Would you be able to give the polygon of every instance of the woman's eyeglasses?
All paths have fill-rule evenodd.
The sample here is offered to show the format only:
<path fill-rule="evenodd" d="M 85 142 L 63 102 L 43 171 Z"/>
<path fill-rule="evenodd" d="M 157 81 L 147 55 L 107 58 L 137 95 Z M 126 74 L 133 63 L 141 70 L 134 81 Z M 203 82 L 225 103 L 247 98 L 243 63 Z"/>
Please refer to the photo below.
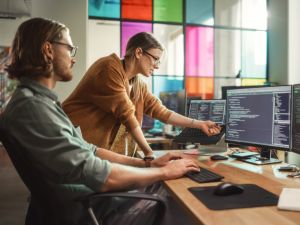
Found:
<path fill-rule="evenodd" d="M 70 52 L 70 56 L 73 57 L 76 55 L 76 52 L 78 48 L 77 46 L 73 46 L 69 44 L 55 41 L 50 42 L 53 43 L 61 45 L 67 46 Z"/>
<path fill-rule="evenodd" d="M 148 52 L 144 50 L 143 49 L 144 54 L 145 52 L 146 54 L 154 59 L 154 64 L 155 66 L 159 66 L 161 63 L 160 58 L 159 58 L 155 56 L 154 56 Z"/>

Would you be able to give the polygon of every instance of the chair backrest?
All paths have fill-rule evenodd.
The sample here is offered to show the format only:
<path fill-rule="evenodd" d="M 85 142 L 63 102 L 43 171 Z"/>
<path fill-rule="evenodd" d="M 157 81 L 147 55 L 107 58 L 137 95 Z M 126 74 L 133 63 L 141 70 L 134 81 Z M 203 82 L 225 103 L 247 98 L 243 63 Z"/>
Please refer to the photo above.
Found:
<path fill-rule="evenodd" d="M 48 182 L 34 165 L 25 151 L 22 151 L 22 148 L 18 144 L 16 140 L 10 135 L 5 132 L 0 125 L 0 140 L 5 148 L 14 166 L 20 177 L 29 190 L 31 194 L 30 208 L 34 207 L 36 209 L 30 212 L 35 215 L 27 215 L 27 219 L 26 224 L 32 223 L 35 224 L 44 224 L 48 225 L 59 224 L 66 224 L 63 218 L 64 211 L 61 207 L 60 199 L 57 197 L 54 185 Z"/>

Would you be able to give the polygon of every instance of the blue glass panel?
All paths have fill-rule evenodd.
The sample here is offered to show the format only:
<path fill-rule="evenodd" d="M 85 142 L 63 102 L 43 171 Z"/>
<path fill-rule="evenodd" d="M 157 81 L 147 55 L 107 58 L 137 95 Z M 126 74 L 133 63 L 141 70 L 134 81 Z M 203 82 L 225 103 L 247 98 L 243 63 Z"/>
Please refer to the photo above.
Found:
<path fill-rule="evenodd" d="M 242 65 L 241 78 L 266 78 L 267 56 L 267 35 L 266 31 L 242 31 Z"/>
<path fill-rule="evenodd" d="M 101 17 L 116 18 L 120 18 L 120 0 L 89 0 L 88 3 L 88 15 L 90 16 Z"/>
<path fill-rule="evenodd" d="M 198 24 L 207 25 L 213 25 L 214 23 L 213 10 L 213 0 L 186 0 L 186 23 Z"/>
<path fill-rule="evenodd" d="M 184 78 L 182 77 L 178 77 L 160 76 L 153 76 L 153 88 L 152 92 L 155 96 L 159 97 L 159 93 L 161 92 L 170 91 L 176 91 L 184 89 Z"/>

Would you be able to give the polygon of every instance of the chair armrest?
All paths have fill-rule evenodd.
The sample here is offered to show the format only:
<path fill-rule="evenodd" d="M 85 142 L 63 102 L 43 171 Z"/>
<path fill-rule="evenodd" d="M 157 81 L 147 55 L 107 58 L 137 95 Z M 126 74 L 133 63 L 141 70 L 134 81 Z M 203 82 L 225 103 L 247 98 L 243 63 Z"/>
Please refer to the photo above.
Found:
<path fill-rule="evenodd" d="M 156 215 L 155 216 L 154 214 L 155 218 L 154 224 L 157 225 L 161 224 L 163 218 L 165 214 L 166 208 L 166 204 L 164 200 L 155 194 L 149 194 L 141 192 L 106 192 L 102 193 L 95 193 L 84 196 L 79 197 L 75 199 L 75 201 L 80 202 L 83 206 L 83 207 L 89 211 L 90 209 L 91 211 L 92 206 L 91 202 L 94 200 L 104 198 L 114 197 L 129 198 L 133 198 L 143 200 L 147 200 L 154 201 L 158 203 L 158 210 Z M 93 211 L 91 217 L 95 219 L 97 219 L 95 217 Z"/>
<path fill-rule="evenodd" d="M 141 192 L 106 192 L 102 193 L 95 193 L 88 195 L 79 197 L 75 199 L 75 201 L 84 202 L 89 202 L 93 200 L 98 199 L 109 197 L 115 197 L 132 198 L 150 200 L 160 202 L 163 204 L 165 204 L 165 202 L 159 197 L 155 194 L 148 194 Z"/>

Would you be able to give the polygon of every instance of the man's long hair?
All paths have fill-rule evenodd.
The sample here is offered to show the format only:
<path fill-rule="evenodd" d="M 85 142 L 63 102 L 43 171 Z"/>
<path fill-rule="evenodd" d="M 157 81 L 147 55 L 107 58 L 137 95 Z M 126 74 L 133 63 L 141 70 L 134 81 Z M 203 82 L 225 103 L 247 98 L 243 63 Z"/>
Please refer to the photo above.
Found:
<path fill-rule="evenodd" d="M 62 31 L 69 29 L 65 25 L 55 21 L 49 19 L 39 18 L 32 18 L 22 23 L 19 27 L 16 33 L 13 41 L 12 50 L 12 59 L 10 65 L 7 66 L 6 70 L 9 74 L 9 77 L 18 79 L 24 76 L 36 77 L 39 76 L 49 76 L 53 69 L 52 61 L 45 55 L 43 48 L 44 43 L 48 41 L 48 42 L 57 41 L 62 38 Z"/>

